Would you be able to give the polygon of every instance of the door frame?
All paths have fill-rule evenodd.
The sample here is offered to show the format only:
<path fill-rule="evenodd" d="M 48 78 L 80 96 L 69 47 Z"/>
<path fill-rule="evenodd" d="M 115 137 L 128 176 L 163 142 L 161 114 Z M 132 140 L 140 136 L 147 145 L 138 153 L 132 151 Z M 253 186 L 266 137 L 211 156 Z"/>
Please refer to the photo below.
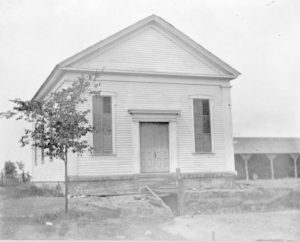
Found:
<path fill-rule="evenodd" d="M 142 171 L 142 168 L 140 168 L 140 173 L 145 174 L 150 174 L 155 173 L 153 174 L 162 173 L 169 173 L 170 171 L 170 155 L 169 138 L 170 140 L 169 133 L 169 122 L 146 122 L 142 121 L 144 122 L 139 122 L 140 133 L 141 131 L 142 124 L 162 124 L 167 126 L 167 135 L 166 137 L 168 141 L 166 145 L 166 147 L 168 151 L 168 171 L 154 171 L 152 172 Z M 140 149 L 140 166 L 142 166 L 142 163 L 147 161 L 142 161 L 142 150 Z M 141 146 L 141 145 L 143 138 L 147 138 L 140 135 L 140 148 Z"/>
<path fill-rule="evenodd" d="M 177 131 L 177 119 L 180 115 L 180 111 L 176 110 L 140 110 L 137 109 L 133 110 L 127 110 L 132 117 L 132 139 L 133 159 L 134 165 L 133 169 L 135 174 L 140 174 L 141 172 L 140 163 L 141 165 L 140 154 L 140 122 L 163 122 L 168 123 L 169 139 L 169 153 L 170 173 L 176 172 L 176 168 L 179 168 L 178 157 Z"/>

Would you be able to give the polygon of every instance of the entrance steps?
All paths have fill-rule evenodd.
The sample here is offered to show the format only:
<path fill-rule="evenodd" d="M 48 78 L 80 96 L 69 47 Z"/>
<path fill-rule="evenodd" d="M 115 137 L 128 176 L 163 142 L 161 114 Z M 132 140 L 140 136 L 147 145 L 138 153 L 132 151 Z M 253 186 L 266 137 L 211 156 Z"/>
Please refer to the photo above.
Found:
<path fill-rule="evenodd" d="M 160 196 L 166 196 L 170 194 L 171 193 L 175 193 L 177 189 L 176 181 L 174 177 L 170 174 L 143 174 L 138 177 L 138 183 L 140 188 L 147 187 L 151 188 L 154 192 Z"/>

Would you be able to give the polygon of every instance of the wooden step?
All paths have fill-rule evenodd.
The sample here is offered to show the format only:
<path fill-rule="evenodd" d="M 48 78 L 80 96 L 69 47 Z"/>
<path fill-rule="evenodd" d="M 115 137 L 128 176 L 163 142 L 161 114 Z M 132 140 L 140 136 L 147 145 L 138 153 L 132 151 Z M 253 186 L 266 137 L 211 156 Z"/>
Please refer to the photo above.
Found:
<path fill-rule="evenodd" d="M 146 186 L 148 187 L 159 194 L 161 194 L 166 197 L 166 194 L 176 193 L 177 189 L 177 183 L 173 175 L 167 174 L 143 174 L 139 176 L 138 181 L 139 186 L 142 187 Z"/>

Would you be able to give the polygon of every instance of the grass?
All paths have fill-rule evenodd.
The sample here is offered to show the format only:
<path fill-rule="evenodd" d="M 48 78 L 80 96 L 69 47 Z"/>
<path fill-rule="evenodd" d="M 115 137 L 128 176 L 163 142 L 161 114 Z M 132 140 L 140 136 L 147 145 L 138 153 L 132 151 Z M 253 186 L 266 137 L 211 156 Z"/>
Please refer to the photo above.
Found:
<path fill-rule="evenodd" d="M 50 187 L 46 185 L 41 186 L 37 186 L 33 184 L 29 183 L 30 184 L 24 184 L 17 186 L 12 186 L 8 189 L 7 193 L 13 198 L 20 198 L 36 196 L 51 197 L 63 197 L 64 195 L 61 187 L 59 184 L 54 187 Z"/>
<path fill-rule="evenodd" d="M 94 239 L 127 239 L 131 240 L 135 239 L 144 240 L 179 240 L 183 238 L 173 235 L 161 229 L 160 224 L 171 219 L 165 213 L 163 208 L 156 207 L 141 199 L 135 200 L 133 196 L 129 196 L 105 198 L 90 197 L 80 198 L 70 198 L 69 203 L 69 212 L 65 215 L 64 208 L 64 198 L 54 191 L 48 188 L 41 189 L 31 186 L 11 187 L 7 188 L 0 187 L 0 200 L 1 224 L 0 239 Z"/>
<path fill-rule="evenodd" d="M 144 199 L 137 199 L 133 196 L 100 197 L 72 197 L 69 204 L 70 209 L 68 214 L 64 214 L 64 199 L 60 188 L 38 187 L 30 185 L 15 187 L 0 187 L 0 239 L 54 239 L 115 240 L 180 240 L 187 239 L 198 240 L 202 239 L 211 240 L 212 230 L 216 239 L 234 239 L 239 240 L 249 238 L 254 240 L 263 239 L 291 239 L 300 238 L 300 234 L 297 229 L 300 224 L 299 214 L 300 202 L 299 180 L 286 179 L 286 180 L 238 182 L 240 188 L 234 192 L 239 192 L 239 198 L 250 207 L 249 211 L 221 213 L 213 209 L 209 215 L 202 214 L 193 216 L 186 216 L 173 219 L 161 208 L 152 205 Z M 252 211 L 252 205 L 262 204 L 266 206 L 266 202 L 270 209 L 266 209 L 262 212 Z M 228 194 L 223 193 L 220 198 L 217 193 L 215 198 L 225 201 Z M 202 199 L 205 194 L 201 194 Z"/>
<path fill-rule="evenodd" d="M 300 209 L 300 195 L 299 182 L 295 179 L 283 179 L 279 180 L 269 180 L 245 181 L 237 181 L 238 189 L 232 189 L 222 190 L 188 191 L 185 193 L 186 199 L 186 206 L 185 208 L 186 214 L 215 214 L 239 212 L 271 211 L 275 211 L 293 209 Z"/>

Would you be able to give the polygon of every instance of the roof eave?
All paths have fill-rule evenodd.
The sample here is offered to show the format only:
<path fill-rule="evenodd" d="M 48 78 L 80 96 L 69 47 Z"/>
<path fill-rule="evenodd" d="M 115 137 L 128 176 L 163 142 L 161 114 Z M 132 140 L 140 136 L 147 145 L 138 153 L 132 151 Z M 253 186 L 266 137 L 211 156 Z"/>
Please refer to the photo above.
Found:
<path fill-rule="evenodd" d="M 241 73 L 226 63 L 209 51 L 196 42 L 162 18 L 155 15 L 152 15 L 148 17 L 137 22 L 114 34 L 102 40 L 70 57 L 63 61 L 58 64 L 62 67 L 65 67 L 73 63 L 79 59 L 102 47 L 103 47 L 107 44 L 135 31 L 152 22 L 155 22 L 159 24 L 178 38 L 186 42 L 191 45 L 194 49 L 198 51 L 207 58 L 214 62 L 226 71 L 230 73 L 236 79 Z"/>
<path fill-rule="evenodd" d="M 202 78 L 213 79 L 232 80 L 236 78 L 237 78 L 237 76 L 231 75 L 214 75 L 197 73 L 169 72 L 148 71 L 143 71 L 139 70 L 139 71 L 134 70 L 112 69 L 106 68 L 102 70 L 98 70 L 83 68 L 62 67 L 59 69 L 61 70 L 73 72 L 80 72 L 80 73 L 84 72 L 88 73 L 89 72 L 96 72 L 108 74 L 117 74 L 130 75 L 159 76 L 181 77 Z"/>
<path fill-rule="evenodd" d="M 213 54 L 200 45 L 180 31 L 174 27 L 169 23 L 163 19 L 155 15 L 152 15 L 135 23 L 118 32 L 91 46 L 68 58 L 56 65 L 55 67 L 42 85 L 33 97 L 32 100 L 38 100 L 39 96 L 44 89 L 57 73 L 63 68 L 68 66 L 76 61 L 81 58 L 102 47 L 103 47 L 112 41 L 114 41 L 138 29 L 143 27 L 145 25 L 150 23 L 154 21 L 159 24 L 167 30 L 172 33 L 178 38 L 186 42 L 210 60 L 218 65 L 226 71 L 231 73 L 225 77 L 225 79 L 232 80 L 238 77 L 241 73 L 236 70 Z"/>
<path fill-rule="evenodd" d="M 43 90 L 53 78 L 59 71 L 60 69 L 60 65 L 58 65 L 60 64 L 56 65 L 49 75 L 43 83 L 35 94 L 32 99 L 32 101 L 35 100 L 39 100 L 39 96 Z"/>
<path fill-rule="evenodd" d="M 138 29 L 143 26 L 147 23 L 149 23 L 155 19 L 155 15 L 152 15 L 139 21 L 123 29 L 112 35 L 111 35 L 104 39 L 83 50 L 57 64 L 63 67 L 69 65 L 78 59 L 88 54 L 96 49 L 100 48 L 108 43 L 117 39 L 122 36 L 127 34 Z"/>
<path fill-rule="evenodd" d="M 155 16 L 157 21 L 164 26 L 173 32 L 177 37 L 182 39 L 191 45 L 196 49 L 202 54 L 206 56 L 214 61 L 226 70 L 232 74 L 235 78 L 242 74 L 241 73 L 231 66 L 222 60 L 202 46 L 178 29 L 163 19 L 157 16 Z"/>

